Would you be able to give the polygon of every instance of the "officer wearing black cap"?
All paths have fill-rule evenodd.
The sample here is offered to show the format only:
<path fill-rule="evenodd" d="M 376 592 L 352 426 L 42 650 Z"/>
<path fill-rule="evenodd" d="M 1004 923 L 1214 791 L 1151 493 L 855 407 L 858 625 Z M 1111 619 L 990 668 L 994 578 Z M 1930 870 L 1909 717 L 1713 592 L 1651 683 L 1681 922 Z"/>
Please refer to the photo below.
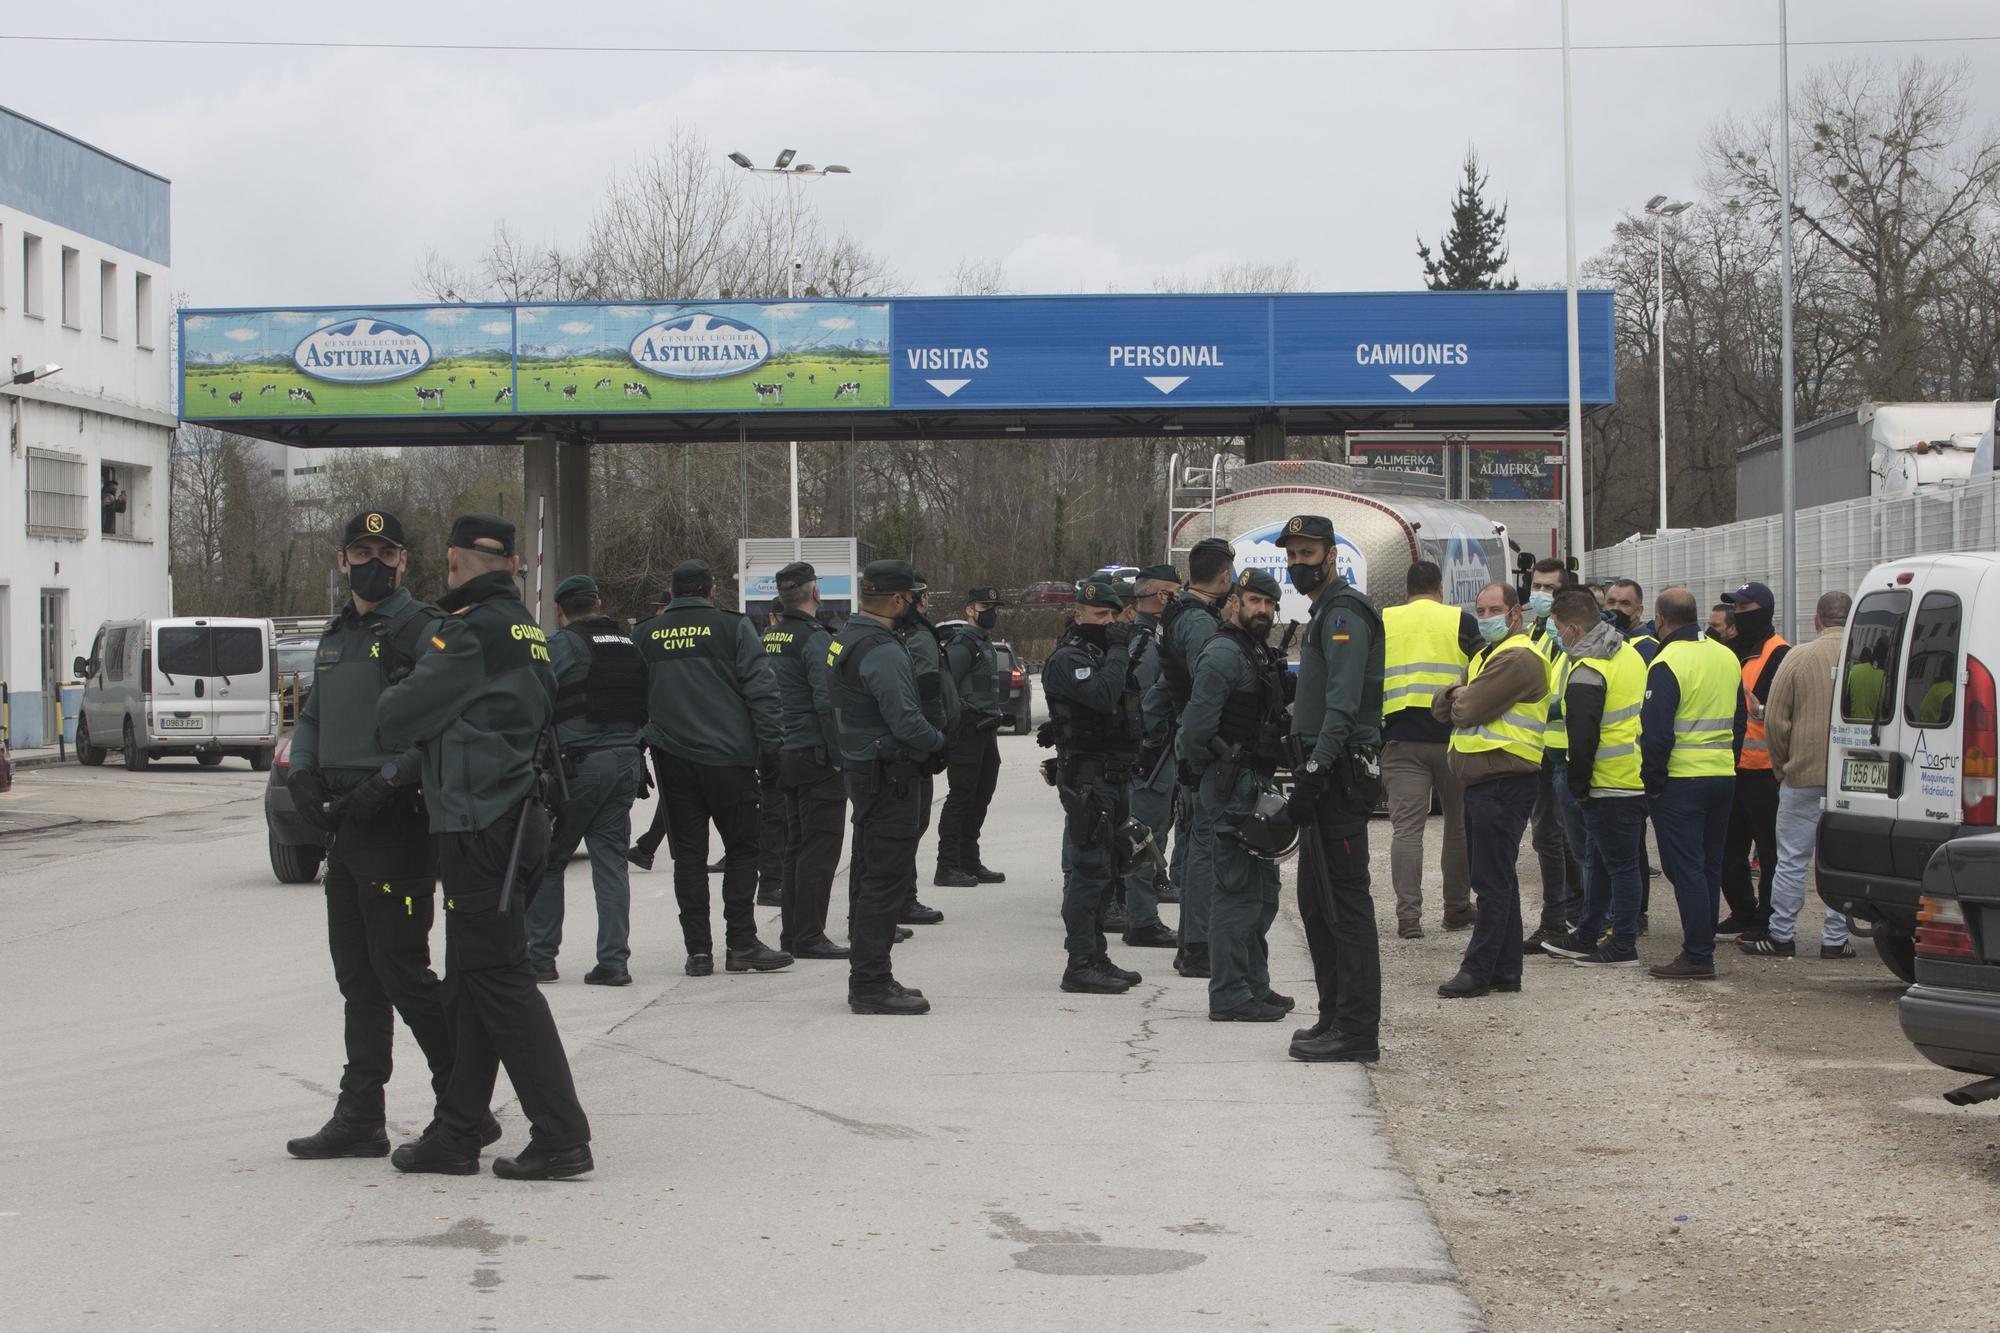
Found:
<path fill-rule="evenodd" d="M 757 935 L 754 908 L 757 874 L 761 773 L 775 772 L 782 741 L 782 725 L 776 687 L 761 637 L 744 615 L 717 607 L 711 599 L 714 579 L 706 562 L 692 559 L 677 566 L 671 574 L 672 598 L 664 612 L 636 627 L 635 635 L 649 668 L 649 718 L 644 735 L 654 751 L 661 802 L 667 805 L 675 890 L 687 954 L 686 974 L 705 977 L 713 972 L 711 906 L 707 886 L 708 827 L 712 821 L 724 842 L 723 900 L 727 971 L 764 972 L 789 966 L 793 956 L 764 945 Z"/>
<path fill-rule="evenodd" d="M 515 525 L 489 514 L 472 514 L 454 522 L 448 551 L 445 614 L 409 675 L 382 694 L 376 719 L 385 743 L 421 749 L 424 797 L 438 849 L 446 912 L 447 969 L 444 985 L 456 1037 L 456 1061 L 436 1119 L 419 1138 L 398 1148 L 390 1159 L 399 1170 L 474 1175 L 498 1068 L 504 1066 L 530 1124 L 530 1142 L 516 1157 L 495 1159 L 494 1174 L 511 1179 L 563 1179 L 593 1170 L 588 1122 L 578 1101 L 559 1033 L 528 963 L 524 913 L 540 881 L 550 841 L 541 764 L 557 762 L 546 746 L 558 688 L 545 635 L 533 622 L 516 586 Z"/>
<path fill-rule="evenodd" d="M 849 949 L 830 940 L 825 933 L 832 883 L 843 845 L 846 797 L 841 772 L 827 656 L 833 637 L 819 621 L 820 597 L 816 571 L 810 563 L 796 562 L 777 571 L 778 615 L 762 639 L 772 669 L 782 715 L 784 744 L 779 757 L 778 810 L 782 833 L 782 866 L 779 880 L 781 919 L 780 948 L 797 958 L 830 960 L 848 958 Z"/>
<path fill-rule="evenodd" d="M 962 621 L 950 624 L 951 634 L 944 647 L 945 674 L 960 698 L 960 725 L 952 735 L 947 771 L 949 789 L 939 821 L 938 853 L 934 884 L 952 888 L 1004 882 L 1005 874 L 985 867 L 978 843 L 997 784 L 1000 761 L 997 732 L 1005 720 L 1000 704 L 996 654 L 989 636 L 997 621 L 997 609 L 1004 604 L 997 587 L 975 586 L 968 590 Z"/>
<path fill-rule="evenodd" d="M 913 571 L 915 602 L 897 629 L 911 658 L 921 708 L 927 721 L 947 738 L 947 746 L 935 753 L 918 777 L 920 795 L 919 841 L 929 831 L 934 807 L 935 777 L 946 770 L 949 757 L 949 738 L 957 734 L 962 718 L 962 706 L 954 683 L 944 669 L 942 644 L 937 629 L 927 618 L 927 583 L 921 571 Z M 931 925 L 944 921 L 943 912 L 918 900 L 916 876 L 912 873 L 897 920 L 902 926 Z"/>
<path fill-rule="evenodd" d="M 778 765 L 759 772 L 760 820 L 758 839 L 758 886 L 755 901 L 758 906 L 782 908 L 782 885 L 786 847 L 786 823 L 785 804 Z M 766 640 L 766 651 L 769 656 L 768 633 L 778 624 L 783 612 L 781 600 L 773 599 L 767 602 L 752 603 L 752 611 L 758 615 L 758 631 Z"/>
<path fill-rule="evenodd" d="M 1162 614 L 1182 591 L 1179 572 L 1172 564 L 1160 564 L 1140 569 L 1133 583 L 1133 636 L 1128 649 L 1142 702 L 1161 677 L 1159 646 Z M 1128 947 L 1178 948 L 1179 936 L 1160 919 L 1159 906 L 1168 871 L 1148 861 L 1141 861 L 1125 877 L 1121 888 L 1128 919 L 1121 938 Z M 1174 817 L 1175 766 L 1169 756 L 1145 749 L 1131 779 L 1129 799 L 1132 817 L 1154 830 L 1163 848 Z"/>
<path fill-rule="evenodd" d="M 911 657 L 896 630 L 914 610 L 921 585 L 908 562 L 887 560 L 868 563 L 862 574 L 859 608 L 829 648 L 830 692 L 836 709 L 840 749 L 853 822 L 849 1004 L 859 1014 L 911 1015 L 927 1013 L 931 1006 L 921 992 L 898 984 L 889 965 L 896 920 L 915 875 L 920 828 L 921 776 L 945 746 L 944 734 L 924 716 Z"/>
<path fill-rule="evenodd" d="M 1256 855 L 1232 834 L 1281 764 L 1287 723 L 1287 664 L 1267 641 L 1283 592 L 1269 571 L 1253 567 L 1240 572 L 1222 627 L 1204 648 L 1196 667 L 1190 705 L 1183 715 L 1176 742 L 1178 760 L 1200 776 L 1195 817 L 1198 835 L 1207 841 L 1214 870 L 1208 925 L 1210 965 L 1209 1016 L 1214 1021 L 1275 1022 L 1294 1007 L 1292 999 L 1274 992 L 1269 981 L 1267 933 L 1278 911 L 1279 877 L 1276 862 Z"/>
<path fill-rule="evenodd" d="M 1146 743 L 1141 765 L 1149 772 L 1161 761 L 1173 766 L 1175 731 L 1191 697 L 1193 669 L 1209 639 L 1218 631 L 1224 604 L 1233 590 L 1235 550 L 1222 538 L 1204 538 L 1189 553 L 1189 578 L 1186 590 L 1163 610 L 1157 650 L 1159 672 L 1145 693 Z M 1194 774 L 1176 770 L 1176 781 L 1180 788 L 1170 875 L 1180 892 L 1181 902 L 1175 970 L 1184 977 L 1210 977 L 1207 931 L 1210 886 L 1214 877 L 1212 862 L 1193 829 Z"/>
<path fill-rule="evenodd" d="M 1324 516 L 1302 515 L 1289 519 L 1276 542 L 1288 556 L 1288 574 L 1294 588 L 1313 602 L 1302 639 L 1292 730 L 1298 757 L 1287 811 L 1303 833 L 1298 897 L 1319 994 L 1319 1021 L 1295 1034 L 1289 1054 L 1304 1061 L 1377 1060 L 1381 989 L 1379 948 L 1370 889 L 1367 824 L 1380 792 L 1379 754 L 1385 650 L 1380 617 L 1370 600 L 1337 571 L 1335 529 Z"/>
<path fill-rule="evenodd" d="M 434 1092 L 442 1097 L 452 1067 L 453 1043 L 428 955 L 437 864 L 418 791 L 419 759 L 414 750 L 392 751 L 378 735 L 374 713 L 383 689 L 410 668 L 441 612 L 401 586 L 407 567 L 404 527 L 393 513 L 370 509 L 347 523 L 335 560 L 350 582 L 351 600 L 324 632 L 315 655 L 317 681 L 298 716 L 286 786 L 301 816 L 331 836 L 325 875 L 329 949 L 345 1009 L 346 1065 L 332 1117 L 317 1133 L 289 1141 L 288 1152 L 301 1159 L 387 1155 L 384 1086 L 391 1072 L 394 1017 L 400 1013 L 430 1065 Z"/>
<path fill-rule="evenodd" d="M 1118 876 L 1112 841 L 1128 817 L 1127 788 L 1144 735 L 1139 698 L 1130 670 L 1129 648 L 1132 626 L 1119 620 L 1125 600 L 1110 577 L 1092 577 L 1079 584 L 1074 620 L 1065 628 L 1042 671 L 1051 718 L 1041 738 L 1057 747 L 1056 784 L 1065 813 L 1065 869 L 1062 914 L 1068 960 L 1059 988 L 1070 993 L 1120 994 L 1143 979 L 1138 973 L 1116 967 L 1108 957 L 1101 920 L 1114 898 Z"/>
<path fill-rule="evenodd" d="M 588 573 L 564 578 L 553 595 L 561 630 L 548 638 L 551 663 L 559 682 L 555 718 L 568 796 L 559 810 L 543 882 L 527 913 L 530 961 L 539 982 L 554 982 L 564 916 L 564 872 L 579 843 L 587 849 L 597 910 L 596 964 L 582 979 L 589 985 L 628 985 L 630 892 L 626 853 L 630 837 L 630 809 L 639 792 L 641 765 L 639 730 L 646 721 L 647 670 L 636 645 L 617 622 L 604 613 L 598 585 Z"/>

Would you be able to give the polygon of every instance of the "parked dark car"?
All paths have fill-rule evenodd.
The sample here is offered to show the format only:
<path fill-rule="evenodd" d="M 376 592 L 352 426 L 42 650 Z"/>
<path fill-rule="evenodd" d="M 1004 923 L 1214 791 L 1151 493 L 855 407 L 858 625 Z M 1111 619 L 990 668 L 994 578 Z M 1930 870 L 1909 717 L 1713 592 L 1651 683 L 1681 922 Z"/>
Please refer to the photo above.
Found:
<path fill-rule="evenodd" d="M 317 877 L 329 842 L 328 836 L 308 823 L 298 814 L 285 783 L 288 774 L 291 736 L 278 739 L 264 798 L 270 862 L 277 879 L 283 883 L 309 883 Z"/>
<path fill-rule="evenodd" d="M 279 680 L 279 690 L 284 719 L 287 724 L 294 723 L 314 680 L 318 639 L 288 637 L 277 639 L 274 649 L 275 664 Z"/>
<path fill-rule="evenodd" d="M 1075 602 L 1076 588 L 1074 582 L 1060 581 L 1045 581 L 1028 585 L 1022 592 L 1019 601 L 1024 604 L 1066 604 Z"/>
<path fill-rule="evenodd" d="M 1961 1106 L 2000 1097 L 2000 833 L 1953 840 L 1939 847 L 1925 866 L 1915 934 L 1915 984 L 1901 997 L 1899 1014 L 1904 1033 L 1927 1059 L 1950 1070 L 1979 1076 L 1979 1081 L 1944 1095 Z"/>
<path fill-rule="evenodd" d="M 1014 734 L 1026 734 L 1033 729 L 1032 680 L 1027 668 L 1009 644 L 1004 641 L 994 641 L 1001 710 L 1009 718 Z"/>

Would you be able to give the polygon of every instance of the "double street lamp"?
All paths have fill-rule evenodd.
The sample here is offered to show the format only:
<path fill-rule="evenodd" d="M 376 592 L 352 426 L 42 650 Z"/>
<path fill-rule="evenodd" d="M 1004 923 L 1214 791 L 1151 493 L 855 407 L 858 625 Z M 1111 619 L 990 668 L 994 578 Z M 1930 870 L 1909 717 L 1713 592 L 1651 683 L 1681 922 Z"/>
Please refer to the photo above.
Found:
<path fill-rule="evenodd" d="M 831 165 L 821 168 L 808 163 L 795 163 L 796 149 L 786 148 L 780 152 L 772 167 L 758 167 L 741 151 L 728 153 L 728 161 L 755 175 L 780 177 L 785 181 L 787 214 L 786 298 L 795 298 L 799 262 L 796 250 L 796 181 L 852 173 L 845 165 Z M 792 440 L 789 446 L 790 468 L 790 507 L 791 537 L 796 543 L 800 536 L 798 443 Z"/>
<path fill-rule="evenodd" d="M 1665 334 L 1667 315 L 1667 300 L 1664 282 L 1664 253 L 1663 230 L 1665 224 L 1692 206 L 1691 202 L 1672 202 L 1663 194 L 1656 194 L 1645 205 L 1646 214 L 1653 219 L 1656 245 L 1656 277 L 1657 307 L 1655 325 L 1658 378 L 1658 480 L 1659 492 L 1657 534 L 1664 533 L 1668 525 L 1668 489 Z"/>

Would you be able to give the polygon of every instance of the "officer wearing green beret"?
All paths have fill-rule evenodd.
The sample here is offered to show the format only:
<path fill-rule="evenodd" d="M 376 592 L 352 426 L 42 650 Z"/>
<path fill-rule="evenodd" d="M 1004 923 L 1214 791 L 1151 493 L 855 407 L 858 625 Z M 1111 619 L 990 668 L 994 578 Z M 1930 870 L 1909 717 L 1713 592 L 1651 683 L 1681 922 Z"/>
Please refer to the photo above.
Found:
<path fill-rule="evenodd" d="M 1218 630 L 1224 606 L 1234 587 L 1234 546 L 1221 538 L 1204 538 L 1190 550 L 1188 587 L 1162 613 L 1158 650 L 1159 675 L 1145 693 L 1146 749 L 1141 757 L 1148 771 L 1159 762 L 1173 763 L 1175 731 L 1191 697 L 1193 670 L 1206 643 Z M 1209 894 L 1214 868 L 1194 829 L 1195 775 L 1176 766 L 1177 816 L 1170 876 L 1180 889 L 1181 905 L 1175 969 L 1182 977 L 1210 977 L 1207 929 Z"/>
<path fill-rule="evenodd" d="M 587 849 L 597 910 L 596 965 L 582 978 L 587 985 L 628 985 L 630 893 L 626 854 L 630 836 L 630 811 L 639 790 L 642 765 L 639 732 L 646 720 L 647 670 L 637 646 L 616 621 L 604 613 L 598 585 L 589 574 L 578 574 L 562 580 L 554 594 L 560 630 L 548 638 L 551 663 L 559 683 L 554 719 L 567 779 L 567 798 L 558 813 L 543 884 L 528 909 L 529 954 L 538 982 L 555 982 L 564 915 L 564 872 L 579 842 Z"/>
<path fill-rule="evenodd" d="M 553 716 L 557 685 L 545 636 L 531 619 L 516 584 L 515 525 L 493 515 L 473 514 L 454 522 L 447 554 L 446 612 L 408 676 L 382 693 L 376 722 L 387 745 L 419 747 L 430 829 L 437 837 L 446 908 L 447 969 L 444 985 L 456 1034 L 456 1060 L 435 1121 L 419 1138 L 398 1148 L 390 1159 L 399 1170 L 474 1175 L 498 1067 L 504 1066 L 530 1124 L 530 1143 L 517 1157 L 495 1159 L 494 1174 L 513 1179 L 563 1179 L 592 1170 L 589 1124 L 578 1101 L 560 1037 L 528 963 L 525 917 L 527 901 L 538 887 L 549 844 L 549 825 L 536 758 Z"/>
<path fill-rule="evenodd" d="M 1303 834 L 1298 883 L 1300 908 L 1319 992 L 1319 1022 L 1295 1034 L 1290 1055 L 1306 1061 L 1377 1060 L 1381 994 L 1379 947 L 1370 887 L 1367 824 L 1380 791 L 1379 756 L 1385 649 L 1380 616 L 1370 600 L 1337 571 L 1335 529 L 1325 516 L 1301 515 L 1289 519 L 1276 542 L 1288 556 L 1288 575 L 1294 588 L 1313 602 L 1302 639 L 1292 731 L 1300 752 L 1288 812 Z"/>
<path fill-rule="evenodd" d="M 671 577 L 672 598 L 663 612 L 636 627 L 635 635 L 649 668 L 649 719 L 643 735 L 653 747 L 661 802 L 669 806 L 668 835 L 689 976 L 713 974 L 711 907 L 707 886 L 708 827 L 712 821 L 724 843 L 723 897 L 727 971 L 774 971 L 790 965 L 793 956 L 764 945 L 757 935 L 754 912 L 760 812 L 759 773 L 775 772 L 783 734 L 776 686 L 760 635 L 743 615 L 717 607 L 711 599 L 715 581 L 705 561 L 690 560 L 674 568 Z"/>
<path fill-rule="evenodd" d="M 951 635 L 945 642 L 945 673 L 961 699 L 961 724 L 952 737 L 947 772 L 949 790 L 939 820 L 938 854 L 934 885 L 964 888 L 1005 881 L 1005 874 L 985 867 L 978 843 L 997 784 L 1000 761 L 997 733 L 1005 720 L 1000 704 L 996 654 L 989 636 L 997 621 L 997 611 L 1004 603 L 996 586 L 974 586 L 968 591 L 961 621 L 950 624 Z"/>
<path fill-rule="evenodd" d="M 916 601 L 897 631 L 910 655 L 924 718 L 948 738 L 957 734 L 962 720 L 962 704 L 952 677 L 944 669 L 942 644 L 937 630 L 927 617 L 927 584 L 921 571 L 914 571 Z M 929 831 L 934 803 L 935 775 L 945 771 L 949 756 L 949 743 L 934 755 L 918 778 L 920 794 L 919 840 Z M 918 901 L 916 878 L 913 872 L 898 918 L 899 924 L 907 926 L 936 924 L 943 921 L 943 912 Z"/>
<path fill-rule="evenodd" d="M 434 605 L 413 598 L 401 582 L 408 567 L 404 528 L 394 513 L 369 509 L 348 522 L 335 561 L 348 578 L 352 599 L 324 632 L 315 653 L 316 687 L 305 700 L 293 737 L 286 785 L 299 815 L 331 836 L 325 873 L 328 937 L 336 981 L 344 1001 L 346 1064 L 332 1117 L 319 1131 L 286 1144 L 293 1157 L 318 1158 L 388 1155 L 383 1088 L 390 1074 L 394 1019 L 400 1013 L 430 1065 L 435 1095 L 442 1097 L 452 1066 L 453 1042 L 429 959 L 437 860 L 417 788 L 421 758 L 414 750 L 394 751 L 384 744 L 374 722 L 381 691 L 410 668 L 441 614 Z"/>
<path fill-rule="evenodd" d="M 1182 718 L 1176 743 L 1178 760 L 1199 776 L 1194 820 L 1214 867 L 1208 923 L 1210 965 L 1209 1016 L 1213 1021 L 1274 1022 L 1293 1008 L 1293 1000 L 1270 989 L 1267 936 L 1279 906 L 1279 876 L 1276 862 L 1256 855 L 1232 833 L 1282 762 L 1287 719 L 1287 663 L 1267 642 L 1283 592 L 1273 576 L 1262 568 L 1242 570 L 1222 626 L 1206 645 L 1196 665 L 1190 704 Z"/>
<path fill-rule="evenodd" d="M 1161 679 L 1159 643 L 1162 613 L 1181 590 L 1178 570 L 1169 563 L 1142 568 L 1134 581 L 1133 634 L 1128 650 L 1142 700 Z M 1127 947 L 1178 948 L 1180 937 L 1159 918 L 1159 883 L 1167 873 L 1144 860 L 1124 877 L 1123 894 L 1127 917 L 1122 936 Z M 1163 844 L 1173 819 L 1175 768 L 1156 753 L 1133 770 L 1129 800 L 1132 816 L 1154 831 Z"/>
<path fill-rule="evenodd" d="M 782 713 L 783 743 L 779 765 L 780 814 L 783 821 L 783 848 L 780 878 L 781 948 L 797 958 L 831 960 L 848 958 L 849 949 L 830 940 L 825 933 L 832 883 L 843 845 L 846 800 L 827 661 L 832 635 L 818 619 L 820 595 L 816 571 L 810 563 L 796 562 L 779 570 L 776 577 L 780 615 L 762 638 L 773 672 Z"/>
<path fill-rule="evenodd" d="M 921 586 L 908 562 L 872 561 L 862 573 L 859 608 L 827 650 L 831 693 L 838 721 L 839 742 L 852 819 L 849 1006 L 859 1014 L 911 1015 L 927 1013 L 931 1005 L 921 992 L 901 986 L 893 975 L 889 959 L 898 915 L 914 877 L 920 830 L 920 775 L 945 745 L 944 735 L 924 714 L 911 657 L 896 630 L 912 614 Z"/>
<path fill-rule="evenodd" d="M 1133 627 L 1119 619 L 1125 605 L 1114 580 L 1094 576 L 1079 584 L 1074 619 L 1064 630 L 1044 667 L 1042 679 L 1052 719 L 1043 736 L 1057 748 L 1057 788 L 1065 813 L 1065 868 L 1062 908 L 1068 962 L 1059 986 L 1066 993 L 1121 994 L 1142 979 L 1138 973 L 1116 967 L 1109 958 L 1101 922 L 1114 897 L 1119 872 L 1112 844 L 1128 816 L 1127 787 L 1143 737 L 1139 698 L 1127 648 Z"/>

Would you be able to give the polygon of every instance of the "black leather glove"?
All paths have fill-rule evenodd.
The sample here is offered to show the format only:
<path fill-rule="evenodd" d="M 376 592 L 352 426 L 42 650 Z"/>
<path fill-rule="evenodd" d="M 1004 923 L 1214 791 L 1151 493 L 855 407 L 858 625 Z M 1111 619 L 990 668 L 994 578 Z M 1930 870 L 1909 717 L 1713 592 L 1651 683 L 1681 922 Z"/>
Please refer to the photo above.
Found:
<path fill-rule="evenodd" d="M 1164 753 L 1163 747 L 1150 744 L 1142 747 L 1136 758 L 1135 777 L 1138 781 L 1143 782 L 1149 779 L 1155 771 Z"/>
<path fill-rule="evenodd" d="M 324 832 L 333 832 L 338 822 L 329 810 L 329 799 L 323 779 L 316 769 L 293 769 L 288 772 L 286 786 L 296 811 L 308 824 Z"/>
<path fill-rule="evenodd" d="M 1186 762 L 1177 758 L 1175 763 L 1176 779 L 1178 786 L 1190 792 L 1197 790 L 1200 784 L 1200 775 Z"/>
<path fill-rule="evenodd" d="M 1305 765 L 1293 771 L 1293 788 L 1286 802 L 1286 817 L 1296 825 L 1304 826 L 1315 820 L 1317 803 L 1327 784 L 1327 774 L 1311 760 Z"/>
<path fill-rule="evenodd" d="M 941 746 L 927 757 L 924 762 L 925 771 L 934 776 L 944 774 L 949 766 L 949 746 Z"/>
<path fill-rule="evenodd" d="M 766 751 L 759 754 L 756 766 L 756 771 L 760 783 L 767 786 L 777 781 L 780 769 L 779 753 L 775 751 Z"/>
<path fill-rule="evenodd" d="M 376 818 L 397 791 L 387 776 L 378 771 L 345 795 L 338 812 L 342 820 L 366 823 Z"/>
<path fill-rule="evenodd" d="M 1113 622 L 1106 627 L 1106 641 L 1107 649 L 1122 649 L 1128 647 L 1133 627 L 1129 622 Z"/>

